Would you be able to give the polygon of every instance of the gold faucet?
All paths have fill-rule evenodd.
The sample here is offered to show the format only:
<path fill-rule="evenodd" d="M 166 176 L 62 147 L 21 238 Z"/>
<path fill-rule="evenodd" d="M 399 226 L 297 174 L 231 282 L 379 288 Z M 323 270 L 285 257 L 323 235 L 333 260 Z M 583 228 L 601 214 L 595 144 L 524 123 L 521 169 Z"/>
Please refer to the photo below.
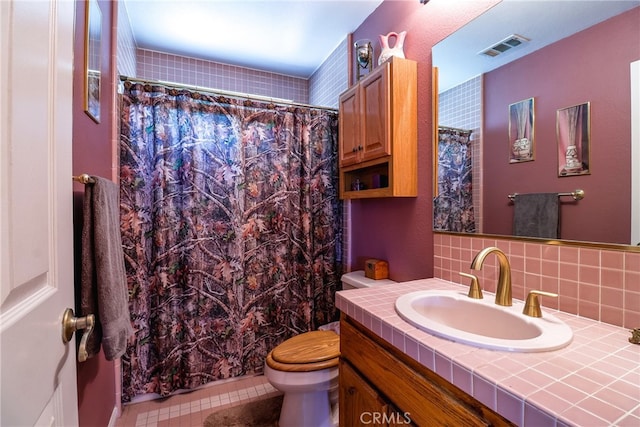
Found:
<path fill-rule="evenodd" d="M 542 317 L 542 313 L 538 296 L 542 296 L 553 297 L 557 298 L 558 294 L 554 293 L 546 292 L 538 290 L 531 290 L 528 295 L 526 301 L 523 311 L 523 314 L 533 317 Z"/>
<path fill-rule="evenodd" d="M 512 306 L 512 290 L 510 265 L 507 256 L 498 247 L 487 247 L 479 252 L 474 258 L 471 264 L 470 268 L 476 270 L 481 270 L 484 261 L 487 255 L 494 252 L 497 257 L 499 264 L 499 276 L 495 299 L 496 305 L 508 306 Z"/>
<path fill-rule="evenodd" d="M 462 272 L 458 272 L 462 276 L 471 279 L 471 283 L 468 294 L 468 297 L 474 299 L 483 299 L 483 295 L 480 287 L 478 278 L 475 275 Z"/>

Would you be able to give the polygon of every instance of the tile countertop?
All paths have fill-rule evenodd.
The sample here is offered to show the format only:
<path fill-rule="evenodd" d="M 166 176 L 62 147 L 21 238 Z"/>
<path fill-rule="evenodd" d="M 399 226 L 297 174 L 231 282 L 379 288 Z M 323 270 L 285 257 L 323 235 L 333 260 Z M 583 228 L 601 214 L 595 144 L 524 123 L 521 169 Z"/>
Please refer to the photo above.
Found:
<path fill-rule="evenodd" d="M 396 314 L 394 304 L 397 297 L 412 291 L 435 289 L 467 290 L 465 286 L 439 279 L 431 278 L 370 288 L 341 291 L 336 294 L 336 304 L 339 309 L 397 348 L 519 426 L 633 426 L 640 427 L 640 346 L 629 343 L 630 332 L 626 329 L 546 308 L 542 299 L 543 316 L 546 311 L 566 322 L 573 329 L 574 339 L 567 347 L 555 351 L 535 353 L 522 353 L 488 350 L 454 342 L 434 336 L 407 323 Z M 489 293 L 485 293 L 485 298 L 493 296 Z"/>

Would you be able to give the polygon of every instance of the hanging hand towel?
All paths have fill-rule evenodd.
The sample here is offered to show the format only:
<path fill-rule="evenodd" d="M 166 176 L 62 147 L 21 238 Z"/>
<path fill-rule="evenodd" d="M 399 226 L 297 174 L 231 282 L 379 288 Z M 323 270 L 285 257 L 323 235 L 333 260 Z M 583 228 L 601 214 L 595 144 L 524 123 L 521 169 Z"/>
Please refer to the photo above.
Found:
<path fill-rule="evenodd" d="M 514 200 L 514 211 L 513 234 L 517 236 L 537 237 L 558 239 L 559 202 L 557 193 L 531 193 L 529 194 L 518 194 Z"/>
<path fill-rule="evenodd" d="M 102 343 L 106 359 L 115 360 L 124 354 L 129 336 L 133 333 L 129 314 L 128 295 L 121 238 L 119 212 L 119 187 L 111 181 L 100 177 L 92 177 L 96 183 L 85 185 L 83 209 L 81 290 L 81 315 L 95 314 L 96 318 L 96 326 L 87 343 L 88 357 L 98 354 Z"/>

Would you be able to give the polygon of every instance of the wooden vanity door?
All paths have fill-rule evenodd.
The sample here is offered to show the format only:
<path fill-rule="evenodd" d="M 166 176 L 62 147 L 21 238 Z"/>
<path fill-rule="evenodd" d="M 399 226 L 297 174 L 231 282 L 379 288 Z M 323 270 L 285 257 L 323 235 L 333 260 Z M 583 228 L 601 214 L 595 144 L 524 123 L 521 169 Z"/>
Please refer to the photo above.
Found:
<path fill-rule="evenodd" d="M 387 404 L 376 390 L 369 385 L 347 362 L 341 360 L 339 367 L 340 388 L 339 391 L 339 408 L 340 426 L 356 426 L 368 424 L 375 425 L 386 425 L 374 422 L 374 417 L 380 418 L 382 414 L 387 414 L 389 409 Z"/>

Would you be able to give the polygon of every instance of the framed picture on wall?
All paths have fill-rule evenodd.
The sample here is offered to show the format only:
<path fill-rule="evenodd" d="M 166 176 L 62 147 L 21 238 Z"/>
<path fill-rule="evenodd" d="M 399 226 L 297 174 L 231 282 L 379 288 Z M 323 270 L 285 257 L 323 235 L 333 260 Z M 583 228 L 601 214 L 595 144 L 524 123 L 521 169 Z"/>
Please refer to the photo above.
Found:
<path fill-rule="evenodd" d="M 556 130 L 557 136 L 558 164 L 558 177 L 570 176 L 590 174 L 589 160 L 590 148 L 590 102 L 585 103 L 557 110 Z"/>
<path fill-rule="evenodd" d="M 533 161 L 535 154 L 534 129 L 534 98 L 531 98 L 509 105 L 509 163 L 515 163 Z"/>

